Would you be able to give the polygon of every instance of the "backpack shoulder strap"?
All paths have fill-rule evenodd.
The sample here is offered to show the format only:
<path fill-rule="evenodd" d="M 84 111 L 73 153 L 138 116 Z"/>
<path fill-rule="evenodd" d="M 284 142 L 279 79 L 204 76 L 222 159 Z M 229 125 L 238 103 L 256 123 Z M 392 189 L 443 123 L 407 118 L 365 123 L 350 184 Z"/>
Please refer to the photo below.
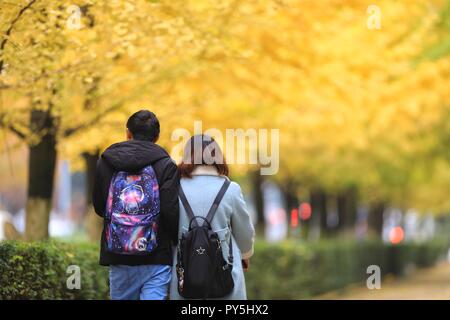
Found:
<path fill-rule="evenodd" d="M 230 184 L 230 180 L 226 179 L 218 193 L 206 217 L 206 220 L 211 224 L 212 221 L 219 205 L 228 188 Z"/>
<path fill-rule="evenodd" d="M 185 194 L 180 183 L 179 188 L 179 197 L 188 216 L 189 221 L 192 221 L 194 224 L 194 226 L 198 226 L 198 224 L 195 218 L 195 216 L 191 207 L 189 204 Z"/>

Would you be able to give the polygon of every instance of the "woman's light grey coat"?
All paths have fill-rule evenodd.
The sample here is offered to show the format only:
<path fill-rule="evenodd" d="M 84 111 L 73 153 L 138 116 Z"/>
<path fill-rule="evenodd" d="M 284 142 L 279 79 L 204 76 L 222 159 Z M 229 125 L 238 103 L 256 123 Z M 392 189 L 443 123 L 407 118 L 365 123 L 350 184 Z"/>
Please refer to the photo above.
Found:
<path fill-rule="evenodd" d="M 254 230 L 240 187 L 237 183 L 232 182 L 224 196 L 217 210 L 211 225 L 214 231 L 218 233 L 221 241 L 224 258 L 228 258 L 230 236 L 232 236 L 234 263 L 232 274 L 235 286 L 233 292 L 222 299 L 247 299 L 245 281 L 241 260 L 248 258 L 253 254 Z M 207 213 L 213 202 L 226 177 L 218 176 L 217 172 L 213 166 L 198 166 L 193 172 L 191 179 L 185 178 L 181 178 L 181 185 L 185 193 L 189 203 L 195 215 L 206 217 Z M 176 250 L 174 250 L 175 254 L 170 292 L 170 300 L 184 299 L 178 293 L 177 287 L 176 262 Z M 189 222 L 182 203 L 180 203 L 179 238 L 181 237 L 182 233 L 187 231 Z"/>

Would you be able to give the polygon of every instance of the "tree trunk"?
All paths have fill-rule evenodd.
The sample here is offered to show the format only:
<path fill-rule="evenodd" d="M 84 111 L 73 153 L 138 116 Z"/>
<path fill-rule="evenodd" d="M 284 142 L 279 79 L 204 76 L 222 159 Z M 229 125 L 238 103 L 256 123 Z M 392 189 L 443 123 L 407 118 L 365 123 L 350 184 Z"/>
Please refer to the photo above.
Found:
<path fill-rule="evenodd" d="M 288 223 L 290 232 L 291 232 L 290 236 L 297 237 L 299 233 L 299 225 L 292 229 L 291 213 L 294 208 L 298 210 L 299 206 L 299 200 L 296 193 L 296 186 L 294 182 L 288 179 L 289 180 L 284 181 L 283 185 L 281 185 L 281 190 L 283 194 L 285 202 L 285 208 L 287 215 Z M 298 214 L 297 219 L 297 223 L 300 224 L 300 217 Z M 309 225 L 309 221 L 306 221 L 301 224 Z"/>
<path fill-rule="evenodd" d="M 320 236 L 322 237 L 327 235 L 329 230 L 327 220 L 327 200 L 325 192 L 321 190 L 316 190 L 310 193 L 310 202 L 312 209 L 312 216 L 319 220 L 320 228 Z"/>
<path fill-rule="evenodd" d="M 94 185 L 95 179 L 96 165 L 98 158 L 98 153 L 94 154 L 84 153 L 83 157 L 85 161 L 86 169 L 86 208 L 85 225 L 88 237 L 91 241 L 99 241 L 103 227 L 103 219 L 98 216 L 95 212 L 93 207 L 92 196 Z"/>
<path fill-rule="evenodd" d="M 28 240 L 40 240 L 48 238 L 49 234 L 48 230 L 49 224 L 49 219 L 52 203 L 52 198 L 56 160 L 57 156 L 55 130 L 55 120 L 48 111 L 36 110 L 32 110 L 31 115 L 30 128 L 34 134 L 39 135 L 40 139 L 37 143 L 29 145 L 29 161 L 28 184 L 28 191 L 26 207 L 26 214 L 25 237 Z"/>
<path fill-rule="evenodd" d="M 382 237 L 383 227 L 384 219 L 383 221 L 383 216 L 385 208 L 385 204 L 380 202 L 374 204 L 370 206 L 368 221 L 369 229 L 373 235 L 377 238 L 381 239 Z"/>
<path fill-rule="evenodd" d="M 4 225 L 5 238 L 9 240 L 17 240 L 22 239 L 22 235 L 18 232 L 14 225 L 10 222 L 5 222 Z"/>
<path fill-rule="evenodd" d="M 258 170 L 251 173 L 252 194 L 255 205 L 255 208 L 257 216 L 257 230 L 259 234 L 264 234 L 265 230 L 265 222 L 266 224 L 264 213 L 264 204 L 263 193 L 262 188 L 263 178 Z"/>
<path fill-rule="evenodd" d="M 338 231 L 342 231 L 346 228 L 348 223 L 347 220 L 347 212 L 346 197 L 344 193 L 340 193 L 337 197 L 337 201 L 338 221 L 338 225 L 337 227 Z"/>
<path fill-rule="evenodd" d="M 338 230 L 341 232 L 352 232 L 355 225 L 356 218 L 357 202 L 356 190 L 354 188 L 350 188 L 338 195 L 337 202 L 339 219 Z"/>
<path fill-rule="evenodd" d="M 284 194 L 287 212 L 290 213 L 292 209 L 300 207 L 299 206 L 299 201 L 296 194 L 295 185 L 291 181 L 288 181 L 282 186 L 282 190 Z"/>

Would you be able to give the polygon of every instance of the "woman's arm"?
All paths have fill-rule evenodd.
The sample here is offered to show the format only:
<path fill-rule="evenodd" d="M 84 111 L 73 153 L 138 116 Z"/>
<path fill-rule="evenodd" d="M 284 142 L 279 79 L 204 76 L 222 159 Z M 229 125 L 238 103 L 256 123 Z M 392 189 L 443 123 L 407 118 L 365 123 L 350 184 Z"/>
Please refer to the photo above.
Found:
<path fill-rule="evenodd" d="M 232 233 L 242 254 L 242 259 L 246 259 L 250 258 L 253 254 L 253 250 L 255 231 L 248 211 L 246 205 L 240 186 L 236 183 L 232 182 L 232 184 L 234 191 L 233 198 L 234 196 L 233 203 L 234 210 L 231 219 L 231 223 Z"/>

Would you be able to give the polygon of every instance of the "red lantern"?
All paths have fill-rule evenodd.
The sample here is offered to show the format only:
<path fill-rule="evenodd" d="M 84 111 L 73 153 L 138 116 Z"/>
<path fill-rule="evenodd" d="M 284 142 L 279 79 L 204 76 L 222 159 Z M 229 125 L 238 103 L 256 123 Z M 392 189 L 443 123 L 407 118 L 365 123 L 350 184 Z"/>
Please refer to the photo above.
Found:
<path fill-rule="evenodd" d="M 305 202 L 300 205 L 300 218 L 305 221 L 306 220 L 310 219 L 310 218 L 312 214 L 312 209 L 310 204 Z"/>
<path fill-rule="evenodd" d="M 389 233 L 389 239 L 392 244 L 398 244 L 403 241 L 404 237 L 404 232 L 402 227 L 398 226 L 393 228 L 392 228 Z"/>
<path fill-rule="evenodd" d="M 296 228 L 298 225 L 299 220 L 298 219 L 298 210 L 299 209 L 295 208 L 291 210 L 291 227 Z"/>

